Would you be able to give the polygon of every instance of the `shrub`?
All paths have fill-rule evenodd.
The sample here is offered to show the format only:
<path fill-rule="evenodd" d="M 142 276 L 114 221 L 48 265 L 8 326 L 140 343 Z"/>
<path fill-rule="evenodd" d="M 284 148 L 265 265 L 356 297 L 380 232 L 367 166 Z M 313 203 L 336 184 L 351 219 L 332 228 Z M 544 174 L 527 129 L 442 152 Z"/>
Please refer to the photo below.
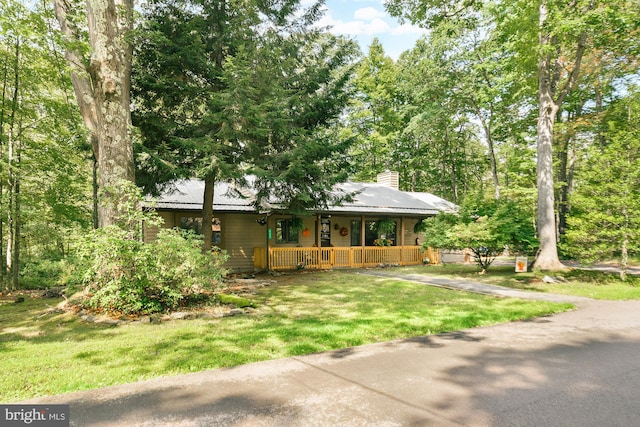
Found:
<path fill-rule="evenodd" d="M 218 250 L 202 254 L 202 239 L 193 233 L 173 229 L 162 230 L 155 242 L 146 244 L 142 242 L 128 238 L 128 233 L 115 226 L 110 226 L 94 231 L 92 239 L 85 244 L 83 250 L 84 257 L 89 261 L 84 276 L 85 291 L 87 295 L 87 305 L 92 308 L 112 313 L 135 314 L 147 314 L 175 310 L 180 304 L 182 300 L 206 290 L 214 291 L 220 282 L 224 273 L 221 265 L 226 259 L 226 254 Z"/>
<path fill-rule="evenodd" d="M 419 230 L 424 231 L 425 247 L 432 247 L 440 249 L 468 249 L 473 253 L 474 259 L 481 271 L 486 271 L 498 255 L 507 247 L 515 253 L 531 254 L 535 252 L 538 245 L 531 219 L 529 213 L 516 203 L 504 200 L 498 201 L 487 201 L 473 202 L 463 205 L 461 211 L 455 214 L 442 213 L 435 217 L 424 220 Z"/>
<path fill-rule="evenodd" d="M 169 311 L 177 308 L 183 300 L 193 300 L 192 296 L 206 290 L 214 291 L 225 272 L 221 266 L 227 259 L 226 254 L 217 248 L 206 253 L 202 252 L 203 243 L 201 237 L 193 233 L 174 229 L 162 229 L 155 242 L 145 243 L 140 240 L 140 224 L 159 224 L 161 220 L 154 211 L 142 211 L 139 202 L 141 198 L 138 190 L 128 185 L 122 185 L 120 199 L 128 202 L 119 206 L 120 219 L 113 225 L 95 230 L 79 244 L 78 257 L 85 288 L 86 306 L 113 314 L 146 314 Z"/>
<path fill-rule="evenodd" d="M 20 277 L 20 283 L 22 288 L 27 289 L 43 289 L 59 285 L 60 279 L 63 275 L 65 266 L 64 260 L 52 260 L 44 257 L 40 259 L 30 259 L 21 266 Z"/>

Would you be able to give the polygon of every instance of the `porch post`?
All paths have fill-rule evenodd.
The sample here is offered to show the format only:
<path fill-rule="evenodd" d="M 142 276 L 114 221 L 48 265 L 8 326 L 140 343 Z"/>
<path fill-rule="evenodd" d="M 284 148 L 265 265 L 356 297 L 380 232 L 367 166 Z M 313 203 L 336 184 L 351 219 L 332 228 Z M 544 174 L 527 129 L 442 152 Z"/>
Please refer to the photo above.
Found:
<path fill-rule="evenodd" d="M 270 264 L 269 235 L 269 216 L 267 216 L 267 221 L 265 233 L 266 235 L 265 255 L 265 259 L 266 271 L 270 271 Z"/>
<path fill-rule="evenodd" d="M 404 265 L 404 259 L 403 254 L 404 256 L 405 236 L 405 217 L 401 215 L 400 228 L 400 251 L 400 265 Z"/>
<path fill-rule="evenodd" d="M 360 234 L 361 246 L 361 261 L 363 268 L 365 264 L 365 239 L 366 241 L 365 232 L 366 228 L 365 223 L 365 217 L 363 214 L 361 217 L 361 230 Z"/>
<path fill-rule="evenodd" d="M 321 226 L 322 228 L 321 214 L 317 214 L 316 223 L 316 238 L 317 256 L 316 261 L 317 259 L 318 269 L 322 269 L 322 261 L 321 256 L 322 258 L 321 237 Z"/>

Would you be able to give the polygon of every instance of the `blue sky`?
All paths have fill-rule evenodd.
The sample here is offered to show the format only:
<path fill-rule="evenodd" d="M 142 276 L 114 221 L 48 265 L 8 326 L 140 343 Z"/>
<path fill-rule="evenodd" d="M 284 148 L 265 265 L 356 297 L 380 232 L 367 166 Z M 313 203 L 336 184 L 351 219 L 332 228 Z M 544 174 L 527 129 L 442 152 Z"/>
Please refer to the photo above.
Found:
<path fill-rule="evenodd" d="M 374 37 L 378 37 L 384 47 L 386 54 L 396 60 L 402 52 L 413 47 L 416 41 L 425 34 L 424 30 L 406 23 L 401 25 L 397 19 L 390 16 L 385 10 L 383 0 L 326 0 L 326 11 L 324 17 L 320 20 L 320 25 L 332 26 L 331 32 L 348 36 L 358 42 L 365 55 Z"/>

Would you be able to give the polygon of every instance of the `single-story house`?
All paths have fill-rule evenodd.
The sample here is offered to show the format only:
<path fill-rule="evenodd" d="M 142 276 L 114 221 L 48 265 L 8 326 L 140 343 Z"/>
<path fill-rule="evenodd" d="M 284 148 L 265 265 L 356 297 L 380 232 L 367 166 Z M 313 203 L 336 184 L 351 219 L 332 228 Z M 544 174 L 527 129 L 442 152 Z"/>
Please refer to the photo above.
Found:
<path fill-rule="evenodd" d="M 398 172 L 387 172 L 379 175 L 377 183 L 363 183 L 347 182 L 337 186 L 336 191 L 355 194 L 352 201 L 311 212 L 306 216 L 296 218 L 277 209 L 257 211 L 253 204 L 252 191 L 246 188 L 238 189 L 229 184 L 221 182 L 216 184 L 214 196 L 213 244 L 225 250 L 230 255 L 225 267 L 237 272 L 313 268 L 359 267 L 386 264 L 410 265 L 438 261 L 438 252 L 423 249 L 420 241 L 421 235 L 414 233 L 414 226 L 423 219 L 443 211 L 452 211 L 457 208 L 454 204 L 428 193 L 403 192 L 398 189 Z M 198 180 L 178 180 L 173 187 L 155 199 L 155 209 L 164 220 L 164 227 L 179 227 L 202 232 L 202 210 L 204 183 Z M 158 232 L 158 228 L 146 228 L 145 241 L 152 241 Z"/>

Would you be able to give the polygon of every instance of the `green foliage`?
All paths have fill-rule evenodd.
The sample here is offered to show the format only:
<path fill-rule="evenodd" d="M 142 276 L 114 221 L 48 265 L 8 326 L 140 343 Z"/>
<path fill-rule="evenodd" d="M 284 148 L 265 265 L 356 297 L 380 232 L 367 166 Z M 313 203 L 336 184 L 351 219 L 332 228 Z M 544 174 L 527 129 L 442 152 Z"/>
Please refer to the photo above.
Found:
<path fill-rule="evenodd" d="M 42 257 L 37 259 L 30 259 L 22 264 L 20 274 L 20 280 L 21 288 L 26 289 L 42 289 L 62 285 L 61 281 L 64 276 L 67 266 L 65 260 Z"/>
<path fill-rule="evenodd" d="M 316 29 L 314 23 L 319 17 L 319 3 L 304 8 L 298 0 L 288 1 L 275 7 L 272 2 L 208 0 L 204 1 L 158 0 L 146 8 L 137 33 L 132 92 L 135 106 L 132 117 L 141 134 L 138 156 L 142 171 L 137 176 L 147 189 L 179 177 L 200 177 L 219 180 L 241 180 L 246 173 L 255 175 L 256 205 L 276 200 L 291 213 L 302 215 L 310 207 L 326 206 L 331 197 L 330 190 L 335 183 L 345 181 L 350 167 L 346 153 L 350 140 L 340 133 L 339 117 L 348 100 L 348 86 L 352 60 L 358 52 L 354 42 Z"/>
<path fill-rule="evenodd" d="M 140 190 L 135 183 L 125 180 L 120 180 L 113 186 L 100 189 L 100 197 L 102 205 L 114 211 L 113 222 L 117 229 L 126 231 L 129 239 L 143 240 L 143 227 L 158 226 L 162 224 L 162 219 L 149 207 L 149 204 L 142 195 Z M 148 207 L 142 207 L 146 203 Z"/>
<path fill-rule="evenodd" d="M 455 202 L 462 201 L 467 194 L 480 188 L 489 166 L 485 153 L 486 147 L 480 144 L 479 135 L 471 117 L 472 106 L 480 103 L 470 100 L 470 95 L 473 91 L 465 86 L 465 80 L 484 81 L 470 76 L 470 62 L 462 56 L 472 47 L 462 45 L 461 41 L 434 31 L 428 38 L 418 41 L 414 49 L 404 53 L 398 61 L 398 77 L 403 104 L 402 108 L 403 124 L 395 161 L 406 165 L 401 180 L 411 182 L 416 191 L 430 191 Z M 484 57 L 485 53 L 479 53 L 477 57 Z"/>
<path fill-rule="evenodd" d="M 625 269 L 629 255 L 640 252 L 640 172 L 637 165 L 640 160 L 640 133 L 638 129 L 640 122 L 640 92 L 636 92 L 617 105 L 618 115 L 622 115 L 623 119 L 610 122 L 610 128 L 604 136 L 605 146 L 590 146 L 578 172 L 578 185 L 572 200 L 573 208 L 570 218 L 564 248 L 569 254 L 584 262 L 592 262 L 617 258 Z"/>
<path fill-rule="evenodd" d="M 110 313 L 135 314 L 146 314 L 174 310 L 179 307 L 183 299 L 206 290 L 211 291 L 215 290 L 224 272 L 220 265 L 226 261 L 226 255 L 218 250 L 203 254 L 201 238 L 195 234 L 175 229 L 167 229 L 161 230 L 155 242 L 146 244 L 140 241 L 130 239 L 127 232 L 114 225 L 95 230 L 81 249 L 81 255 L 88 260 L 89 267 L 85 273 L 84 280 L 88 296 L 87 305 L 92 308 Z"/>
<path fill-rule="evenodd" d="M 396 223 L 394 220 L 387 218 L 381 218 L 370 224 L 371 229 L 376 231 L 380 235 L 393 233 L 396 229 Z"/>
<path fill-rule="evenodd" d="M 20 236 L 11 253 L 12 274 L 22 269 L 22 258 L 26 260 L 27 271 L 19 271 L 20 287 L 43 287 L 54 281 L 45 276 L 47 270 L 54 270 L 53 263 L 46 261 L 38 268 L 38 258 L 55 253 L 62 256 L 74 235 L 88 225 L 90 218 L 90 175 L 85 154 L 85 135 L 76 106 L 69 102 L 72 95 L 71 83 L 64 67 L 59 40 L 51 31 L 50 22 L 53 18 L 49 3 L 29 3 L 12 0 L 1 0 L 0 5 L 0 138 L 0 283 L 5 279 L 8 236 Z"/>
<path fill-rule="evenodd" d="M 435 217 L 424 220 L 425 228 L 424 246 L 445 249 L 459 250 L 468 249 L 472 251 L 476 263 L 482 271 L 486 271 L 494 260 L 507 247 L 511 252 L 532 254 L 537 247 L 537 242 L 531 214 L 514 202 L 501 200 L 475 203 L 468 203 L 464 205 L 458 215 L 443 213 Z"/>
<path fill-rule="evenodd" d="M 428 189 L 455 201 L 456 194 L 445 193 L 463 185 L 486 190 L 487 168 L 477 168 L 474 174 L 458 175 L 466 166 L 456 155 L 471 145 L 458 142 L 463 135 L 457 133 L 472 114 L 477 118 L 467 131 L 484 142 L 493 168 L 493 183 L 496 187 L 495 197 L 530 198 L 540 192 L 538 228 L 546 248 L 555 251 L 556 225 L 561 234 L 566 230 L 566 213 L 575 206 L 571 199 L 571 192 L 580 185 L 573 160 L 582 156 L 589 145 L 602 144 L 608 112 L 636 79 L 639 53 L 637 39 L 629 36 L 640 28 L 640 10 L 635 2 L 626 0 L 592 1 L 588 0 L 564 1 L 390 0 L 384 3 L 391 14 L 430 29 L 429 36 L 400 58 L 399 64 L 406 69 L 407 95 L 405 100 L 407 107 L 406 145 L 421 153 L 402 162 L 406 169 L 415 171 L 410 182 L 421 183 L 421 172 L 431 181 Z M 537 131 L 536 125 L 540 125 L 540 157 L 529 151 Z M 540 186 L 536 182 L 536 159 L 540 159 Z M 535 114 L 553 110 L 551 117 L 536 119 Z M 544 250 L 546 265 L 553 265 L 549 251 Z M 549 106 L 537 105 L 541 100 L 549 100 Z M 471 155 L 477 161 L 482 158 L 480 152 Z M 584 215 L 584 221 L 593 222 Z"/>
<path fill-rule="evenodd" d="M 387 246 L 391 246 L 392 244 L 392 243 L 389 239 L 385 238 L 374 239 L 374 246 L 378 246 L 382 247 Z"/>
<path fill-rule="evenodd" d="M 223 294 L 218 294 L 218 300 L 223 304 L 232 304 L 239 308 L 251 307 L 255 306 L 253 302 L 246 298 L 235 295 Z"/>
<path fill-rule="evenodd" d="M 201 237 L 189 231 L 174 229 L 161 229 L 155 242 L 144 243 L 141 238 L 141 226 L 158 225 L 162 221 L 154 211 L 141 210 L 141 196 L 139 190 L 132 183 L 122 182 L 118 189 L 111 189 L 109 202 L 117 205 L 117 219 L 114 225 L 94 230 L 78 245 L 79 267 L 84 269 L 83 279 L 88 307 L 110 313 L 143 314 L 174 310 L 186 299 L 205 290 L 213 291 L 225 273 L 221 266 L 228 259 L 225 253 L 217 249 L 203 253 Z"/>
<path fill-rule="evenodd" d="M 398 136 L 403 126 L 399 110 L 400 104 L 398 72 L 397 66 L 390 57 L 386 56 L 382 44 L 374 37 L 367 56 L 361 59 L 355 70 L 352 83 L 356 92 L 352 98 L 348 110 L 348 132 L 353 135 L 354 141 L 350 151 L 353 161 L 359 166 L 353 178 L 363 181 L 369 181 L 374 180 L 377 174 L 383 171 L 392 164 L 395 148 L 398 144 Z"/>

